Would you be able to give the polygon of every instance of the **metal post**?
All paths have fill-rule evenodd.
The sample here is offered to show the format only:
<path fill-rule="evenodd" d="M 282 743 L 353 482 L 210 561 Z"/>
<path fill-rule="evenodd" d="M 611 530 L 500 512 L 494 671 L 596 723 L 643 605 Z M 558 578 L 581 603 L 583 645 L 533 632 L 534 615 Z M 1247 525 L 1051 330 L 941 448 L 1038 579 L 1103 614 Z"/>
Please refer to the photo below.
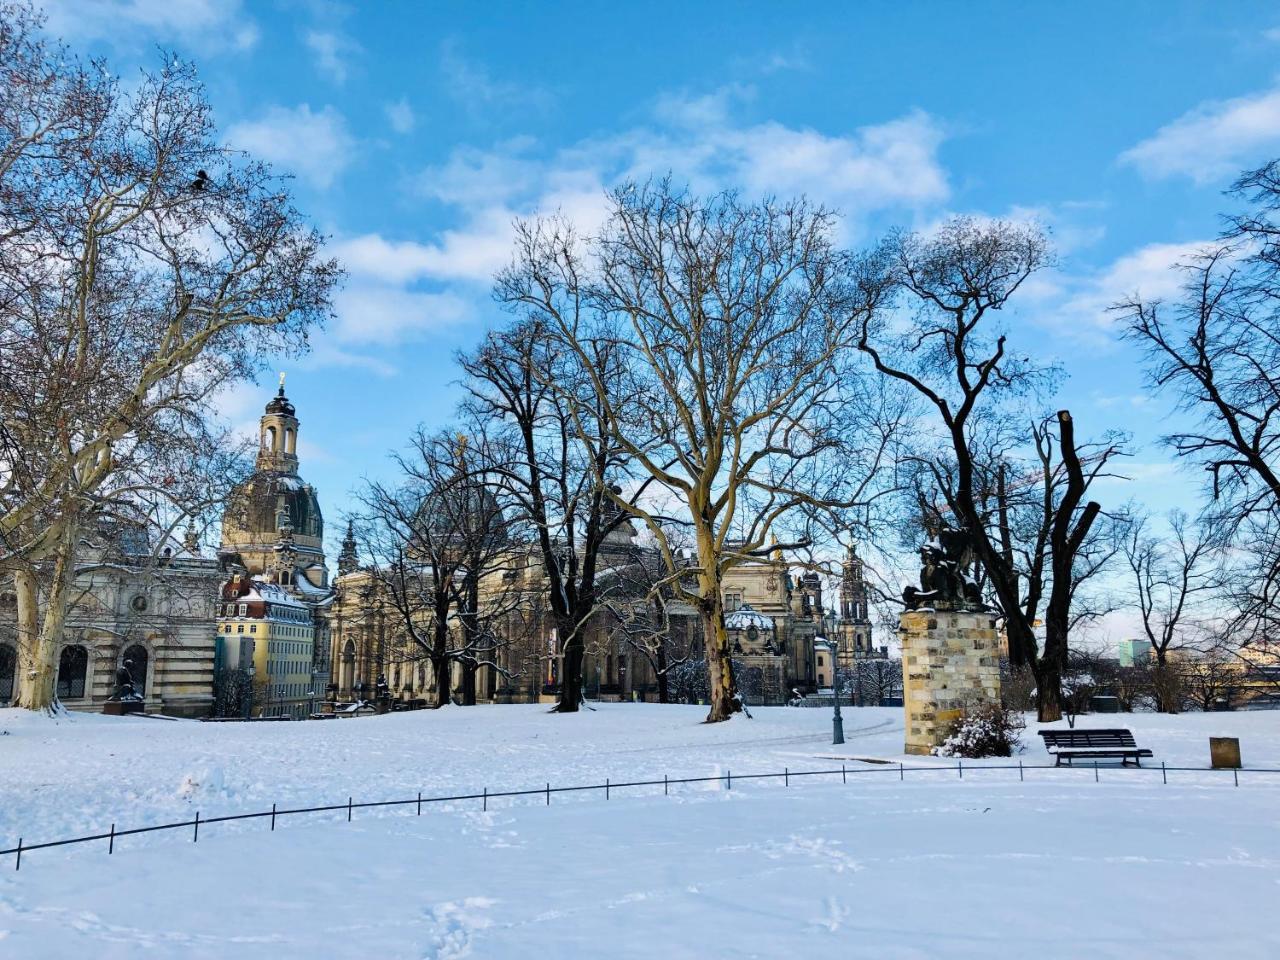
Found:
<path fill-rule="evenodd" d="M 964 778 L 963 777 L 962 760 L 958 760 L 957 766 L 958 768 L 958 774 L 960 779 Z"/>
<path fill-rule="evenodd" d="M 113 822 L 111 826 L 109 844 L 109 855 L 113 854 L 114 841 L 115 825 Z"/>
<path fill-rule="evenodd" d="M 842 764 L 841 773 L 842 771 L 842 783 L 847 784 L 847 778 L 846 773 L 845 766 L 846 765 Z"/>
<path fill-rule="evenodd" d="M 845 741 L 845 718 L 840 716 L 840 684 L 832 680 L 832 699 L 836 701 L 836 711 L 831 718 L 831 741 L 832 747 Z M 835 666 L 832 666 L 832 671 L 835 672 Z"/>
<path fill-rule="evenodd" d="M 550 802 L 550 787 L 549 782 L 546 785 L 546 805 L 549 806 Z"/>
<path fill-rule="evenodd" d="M 193 836 L 193 843 L 198 842 L 199 816 L 200 816 L 199 811 L 196 811 L 194 823 Z"/>
<path fill-rule="evenodd" d="M 483 792 L 482 809 L 483 811 L 487 812 L 487 787 L 485 787 Z"/>
<path fill-rule="evenodd" d="M 348 822 L 351 822 L 352 816 L 352 799 L 349 795 L 348 808 Z"/>
<path fill-rule="evenodd" d="M 1099 782 L 1099 769 L 1098 762 L 1096 759 L 1094 763 L 1095 771 L 1095 782 Z"/>
<path fill-rule="evenodd" d="M 669 789 L 668 776 L 664 773 L 664 796 L 669 795 Z"/>
<path fill-rule="evenodd" d="M 271 815 L 271 830 L 273 833 L 275 829 L 276 815 L 276 805 L 274 802 L 273 805 Z"/>
<path fill-rule="evenodd" d="M 610 783 L 609 778 L 606 778 L 605 791 L 606 789 L 606 800 L 610 799 Z"/>
<path fill-rule="evenodd" d="M 1162 761 L 1162 779 L 1163 783 L 1167 785 L 1167 778 L 1166 765 L 1164 761 Z"/>
<path fill-rule="evenodd" d="M 20 837 L 18 843 L 15 870 L 20 870 L 21 860 L 23 845 L 23 838 Z"/>
<path fill-rule="evenodd" d="M 1234 784 L 1237 788 L 1239 784 L 1238 779 L 1238 769 L 1233 768 L 1233 773 Z"/>
<path fill-rule="evenodd" d="M 1019 777 L 1021 783 L 1024 778 L 1023 765 L 1022 761 L 1020 759 L 1018 765 L 1019 773 Z"/>
<path fill-rule="evenodd" d="M 421 814 L 421 791 L 418 791 L 417 800 L 417 815 L 420 816 Z"/>
<path fill-rule="evenodd" d="M 904 767 L 901 761 L 899 765 L 900 767 L 900 780 L 904 780 Z"/>
<path fill-rule="evenodd" d="M 789 769 L 784 767 L 784 786 L 789 786 Z"/>
<path fill-rule="evenodd" d="M 731 772 L 727 768 L 726 773 L 726 777 L 727 789 L 731 790 Z"/>

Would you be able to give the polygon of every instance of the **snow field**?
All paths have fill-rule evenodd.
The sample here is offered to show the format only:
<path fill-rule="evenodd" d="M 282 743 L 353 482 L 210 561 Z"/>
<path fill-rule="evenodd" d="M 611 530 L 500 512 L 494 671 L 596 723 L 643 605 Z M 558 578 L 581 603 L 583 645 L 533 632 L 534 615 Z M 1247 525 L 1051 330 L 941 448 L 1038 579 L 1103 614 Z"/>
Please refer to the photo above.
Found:
<path fill-rule="evenodd" d="M 16 829 L 36 840 L 191 817 L 323 802 L 402 797 L 492 786 L 570 785 L 641 778 L 735 773 L 732 791 L 716 784 L 626 789 L 531 798 L 431 805 L 418 818 L 413 807 L 282 819 L 273 835 L 264 820 L 202 828 L 198 845 L 184 831 L 124 838 L 111 858 L 96 844 L 33 852 L 15 874 L 9 857 L 0 862 L 0 958 L 129 957 L 775 957 L 816 950 L 857 957 L 1280 956 L 1272 913 L 1280 882 L 1280 775 L 1244 774 L 1239 789 L 1222 773 L 1178 772 L 1163 785 L 1157 764 L 1207 767 L 1208 735 L 1241 735 L 1246 766 L 1280 766 L 1280 715 L 1084 718 L 1081 723 L 1128 725 L 1157 758 L 1152 771 L 1082 771 L 966 771 L 962 781 L 947 760 L 936 773 L 889 773 L 768 781 L 740 781 L 740 773 L 839 767 L 833 756 L 901 759 L 901 711 L 846 710 L 847 746 L 829 745 L 830 711 L 780 709 L 706 728 L 696 708 L 612 705 L 575 717 L 551 717 L 534 707 L 493 707 L 308 724 L 213 725 L 89 717 L 55 723 L 0 711 L 0 836 L 6 847 Z M 1025 763 L 1046 761 L 1032 725 Z"/>

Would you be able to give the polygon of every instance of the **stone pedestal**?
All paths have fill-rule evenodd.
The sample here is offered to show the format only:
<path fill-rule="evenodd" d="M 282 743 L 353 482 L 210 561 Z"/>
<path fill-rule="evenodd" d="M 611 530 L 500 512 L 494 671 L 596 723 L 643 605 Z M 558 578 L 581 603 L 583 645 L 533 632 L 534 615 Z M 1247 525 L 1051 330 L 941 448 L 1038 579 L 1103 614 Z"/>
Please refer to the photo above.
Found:
<path fill-rule="evenodd" d="M 1227 737 L 1210 737 L 1211 767 L 1215 769 L 1237 769 L 1242 768 L 1239 739 Z"/>
<path fill-rule="evenodd" d="M 907 610 L 900 615 L 900 635 L 902 644 L 905 723 L 905 754 L 927 755 L 946 738 L 950 725 L 962 714 L 965 704 L 977 701 L 998 702 L 1000 697 L 999 646 L 994 616 L 989 612 Z"/>
<path fill-rule="evenodd" d="M 107 700 L 103 706 L 103 715 L 120 716 L 128 714 L 144 712 L 145 702 L 139 699 L 124 699 L 120 700 Z"/>

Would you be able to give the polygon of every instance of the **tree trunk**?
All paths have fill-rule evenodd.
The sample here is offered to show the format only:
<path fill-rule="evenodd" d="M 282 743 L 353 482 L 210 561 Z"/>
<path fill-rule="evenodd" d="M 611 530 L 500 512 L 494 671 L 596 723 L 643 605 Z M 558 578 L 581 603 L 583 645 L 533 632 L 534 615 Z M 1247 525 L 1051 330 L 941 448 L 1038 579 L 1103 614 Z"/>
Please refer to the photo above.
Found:
<path fill-rule="evenodd" d="M 75 569 L 75 548 L 78 529 L 74 519 L 63 519 L 54 550 L 52 574 L 45 600 L 44 614 L 33 642 L 28 645 L 27 669 L 21 673 L 22 691 L 18 705 L 33 710 L 52 712 L 59 708 L 55 694 L 59 649 L 62 642 L 70 589 Z M 29 638 L 38 615 L 38 585 L 35 575 L 29 571 L 22 571 L 14 578 L 21 581 L 18 591 L 20 650 L 23 631 L 21 622 L 24 615 L 28 622 L 26 633 Z M 86 697 L 91 678 L 86 675 Z"/>
<path fill-rule="evenodd" d="M 703 631 L 710 690 L 710 709 L 705 721 L 711 723 L 726 720 L 743 708 L 737 692 L 726 628 L 724 624 L 723 603 L 718 582 L 705 592 L 699 607 Z M 707 577 L 708 582 L 714 578 Z"/>
<path fill-rule="evenodd" d="M 663 704 L 670 704 L 669 693 L 669 681 L 667 673 L 668 661 L 666 654 L 665 642 L 660 642 L 656 655 L 656 676 L 658 703 Z"/>
<path fill-rule="evenodd" d="M 560 698 L 553 712 L 562 713 L 578 712 L 583 698 L 583 670 L 585 650 L 584 639 L 580 630 L 566 618 L 558 618 L 558 635 L 567 637 L 563 646 L 560 692 Z"/>
<path fill-rule="evenodd" d="M 1038 721 L 1043 723 L 1054 722 L 1062 719 L 1062 671 L 1056 660 L 1044 657 L 1039 662 L 1035 670 L 1037 685 L 1037 707 Z"/>
<path fill-rule="evenodd" d="M 461 664 L 461 676 L 460 691 L 463 706 L 476 706 L 476 693 L 477 663 L 471 659 L 462 659 Z"/>

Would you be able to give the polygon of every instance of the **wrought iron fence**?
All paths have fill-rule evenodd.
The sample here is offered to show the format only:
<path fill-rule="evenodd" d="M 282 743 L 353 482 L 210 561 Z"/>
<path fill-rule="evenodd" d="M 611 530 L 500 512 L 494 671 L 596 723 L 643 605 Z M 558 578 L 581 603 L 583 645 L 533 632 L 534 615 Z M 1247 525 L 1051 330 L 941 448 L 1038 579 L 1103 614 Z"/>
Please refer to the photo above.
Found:
<path fill-rule="evenodd" d="M 787 787 L 794 778 L 839 776 L 842 782 L 877 774 L 895 774 L 904 782 L 907 773 L 963 776 L 990 771 L 1016 771 L 1021 783 L 1030 771 L 1054 771 L 1060 774 L 1094 772 L 1094 782 L 1101 782 L 1101 771 L 1129 776 L 1160 774 L 1162 784 L 1168 785 L 1170 773 L 1190 772 L 1215 776 L 1231 774 L 1235 788 L 1241 785 L 1241 775 L 1280 775 L 1280 768 L 1207 769 L 1202 767 L 1174 767 L 1161 763 L 1160 767 L 1100 766 L 1096 760 L 1091 767 L 1063 767 L 1052 764 L 965 764 L 959 759 L 954 767 L 935 764 L 924 766 L 884 763 L 850 769 L 845 763 L 838 769 L 805 770 L 733 775 L 729 770 L 713 776 L 669 778 L 615 782 L 608 779 L 599 784 L 553 787 L 549 781 L 539 788 L 491 791 L 486 786 L 481 792 L 427 797 L 419 791 L 416 798 L 355 802 L 352 796 L 344 803 L 281 809 L 275 803 L 270 810 L 202 818 L 197 810 L 194 819 L 118 830 L 113 821 L 108 831 L 78 837 L 28 844 L 20 836 L 16 846 L 0 850 L 0 856 L 15 855 L 15 870 L 20 870 L 23 855 L 38 850 L 78 844 L 107 841 L 107 854 L 113 854 L 116 840 L 128 836 L 165 831 L 190 829 L 192 842 L 198 842 L 201 827 L 230 822 L 268 819 L 273 832 L 279 818 L 301 814 L 328 812 L 346 813 L 346 821 L 351 823 L 355 809 L 414 806 L 419 817 L 424 805 L 480 800 L 486 812 L 490 801 L 503 798 L 544 797 L 548 807 L 554 794 L 601 791 L 607 801 L 617 789 L 663 786 L 664 795 L 669 795 L 672 787 L 691 784 L 721 783 L 730 791 L 735 781 L 783 780 Z"/>

